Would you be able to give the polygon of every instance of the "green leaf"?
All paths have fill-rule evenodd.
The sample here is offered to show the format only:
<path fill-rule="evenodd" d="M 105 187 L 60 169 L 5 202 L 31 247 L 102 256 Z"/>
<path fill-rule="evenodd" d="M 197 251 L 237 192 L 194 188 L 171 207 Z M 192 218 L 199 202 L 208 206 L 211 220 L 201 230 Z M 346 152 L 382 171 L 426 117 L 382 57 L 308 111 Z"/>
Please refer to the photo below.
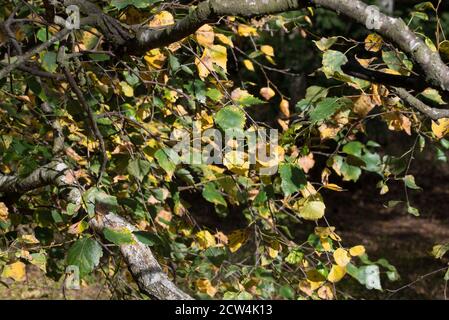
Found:
<path fill-rule="evenodd" d="M 171 177 L 174 173 L 176 169 L 176 165 L 169 159 L 167 155 L 163 149 L 159 149 L 161 150 L 156 151 L 154 155 L 158 163 L 163 170 Z"/>
<path fill-rule="evenodd" d="M 221 100 L 223 96 L 223 95 L 218 89 L 214 88 L 209 88 L 206 93 L 206 96 L 215 102 L 217 102 Z"/>
<path fill-rule="evenodd" d="M 353 141 L 348 143 L 342 149 L 343 152 L 353 156 L 360 157 L 362 156 L 362 152 L 364 148 L 364 145 L 361 143 L 357 141 Z"/>
<path fill-rule="evenodd" d="M 151 165 L 148 161 L 140 159 L 136 159 L 130 161 L 127 168 L 129 174 L 130 174 L 134 177 L 140 181 L 142 181 L 145 176 L 149 173 Z"/>
<path fill-rule="evenodd" d="M 98 265 L 103 253 L 101 247 L 97 241 L 91 238 L 83 238 L 77 240 L 71 247 L 68 251 L 67 258 L 67 265 L 73 265 L 78 266 L 80 273 L 81 277 L 91 273 L 94 269 Z"/>
<path fill-rule="evenodd" d="M 410 75 L 410 73 L 413 67 L 413 63 L 408 59 L 406 55 L 402 52 L 398 53 L 394 51 L 383 51 L 382 54 L 383 61 L 387 64 L 388 68 L 389 68 L 398 72 L 404 75 Z"/>
<path fill-rule="evenodd" d="M 287 285 L 283 285 L 279 290 L 279 294 L 283 297 L 291 300 L 295 298 L 295 293 L 293 289 L 289 286 Z"/>
<path fill-rule="evenodd" d="M 227 252 L 225 248 L 221 247 L 210 247 L 203 253 L 211 263 L 218 267 L 219 267 L 226 258 L 227 256 Z"/>
<path fill-rule="evenodd" d="M 310 112 L 310 120 L 314 123 L 323 120 L 327 119 L 333 115 L 341 106 L 341 105 L 342 104 L 338 103 L 339 98 L 334 97 L 330 98 L 326 98 L 319 102 L 315 108 Z"/>
<path fill-rule="evenodd" d="M 285 196 L 288 196 L 298 191 L 307 184 L 307 181 L 304 172 L 298 166 L 293 164 L 288 163 L 286 164 L 281 164 L 279 170 L 280 175 L 281 179 L 281 188 Z"/>
<path fill-rule="evenodd" d="M 57 58 L 57 54 L 54 52 L 44 52 L 46 53 L 41 53 L 42 66 L 46 71 L 54 73 L 57 69 L 57 64 L 56 62 Z"/>
<path fill-rule="evenodd" d="M 117 245 L 130 244 L 131 244 L 135 243 L 134 238 L 131 231 L 127 228 L 119 229 L 104 228 L 103 233 L 106 239 L 111 242 Z"/>
<path fill-rule="evenodd" d="M 406 175 L 404 178 L 404 182 L 407 187 L 411 189 L 417 190 L 421 190 L 422 188 L 416 185 L 414 176 L 412 175 Z"/>
<path fill-rule="evenodd" d="M 327 50 L 323 55 L 323 66 L 321 70 L 325 73 L 326 77 L 330 78 L 334 76 L 335 75 L 339 75 L 343 74 L 343 72 L 341 68 L 341 66 L 347 63 L 348 61 L 347 57 L 342 53 L 338 51 L 331 50 Z"/>
<path fill-rule="evenodd" d="M 217 112 L 215 116 L 215 120 L 216 124 L 220 126 L 223 130 L 232 129 L 243 129 L 246 121 L 246 116 L 244 112 L 240 108 L 236 106 L 228 106 L 221 109 Z"/>
<path fill-rule="evenodd" d="M 325 204 L 321 201 L 308 201 L 299 212 L 299 214 L 302 218 L 306 220 L 310 220 L 314 221 L 319 219 L 323 217 L 325 212 Z"/>
<path fill-rule="evenodd" d="M 150 232 L 142 231 L 136 231 L 134 232 L 133 233 L 135 237 L 136 237 L 138 241 L 149 246 L 152 246 L 158 243 L 160 243 L 160 238 L 155 234 Z"/>
<path fill-rule="evenodd" d="M 203 197 L 208 201 L 217 205 L 222 205 L 226 207 L 227 207 L 227 205 L 226 201 L 223 196 L 217 189 L 214 183 L 210 182 L 205 185 L 205 186 L 202 193 Z"/>
<path fill-rule="evenodd" d="M 445 255 L 448 250 L 449 252 L 449 243 L 445 243 L 447 244 L 435 245 L 432 250 L 432 254 L 435 258 L 440 259 Z"/>
<path fill-rule="evenodd" d="M 112 0 L 110 4 L 120 10 L 125 8 L 128 6 L 132 5 L 137 8 L 141 9 L 142 8 L 146 8 L 153 4 L 157 2 L 159 2 L 162 0 Z"/>
<path fill-rule="evenodd" d="M 300 251 L 296 249 L 294 249 L 290 251 L 288 255 L 285 259 L 286 262 L 290 264 L 295 265 L 299 263 L 303 260 L 304 255 L 303 252 Z"/>
<path fill-rule="evenodd" d="M 444 280 L 447 281 L 449 281 L 449 268 L 448 268 L 444 276 Z"/>
<path fill-rule="evenodd" d="M 418 209 L 409 205 L 407 208 L 407 212 L 410 214 L 411 214 L 415 216 L 420 216 L 420 213 Z"/>

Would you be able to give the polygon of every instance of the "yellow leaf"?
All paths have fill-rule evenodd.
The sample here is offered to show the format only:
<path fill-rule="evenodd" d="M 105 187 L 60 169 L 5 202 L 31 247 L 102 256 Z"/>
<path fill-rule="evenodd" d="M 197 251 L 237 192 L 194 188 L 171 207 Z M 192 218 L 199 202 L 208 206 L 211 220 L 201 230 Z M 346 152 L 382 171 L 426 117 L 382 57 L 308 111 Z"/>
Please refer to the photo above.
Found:
<path fill-rule="evenodd" d="M 267 54 L 265 57 L 267 61 L 271 63 L 272 65 L 276 65 L 276 64 L 272 57 L 271 56 L 267 56 Z"/>
<path fill-rule="evenodd" d="M 363 94 L 356 100 L 353 107 L 353 111 L 357 114 L 363 117 L 365 117 L 375 106 L 375 104 L 370 96 Z"/>
<path fill-rule="evenodd" d="M 260 89 L 260 95 L 266 100 L 270 100 L 273 96 L 274 98 L 275 94 L 274 90 L 268 87 L 265 87 Z"/>
<path fill-rule="evenodd" d="M 8 220 L 8 209 L 4 203 L 2 202 L 0 202 L 0 221 L 4 221 Z"/>
<path fill-rule="evenodd" d="M 212 62 L 219 66 L 225 71 L 227 71 L 227 48 L 221 45 L 213 45 L 210 49 L 210 53 L 212 60 Z"/>
<path fill-rule="evenodd" d="M 288 117 L 286 118 L 290 117 L 290 113 L 289 102 L 287 100 L 283 99 L 282 100 L 279 106 L 280 112 L 281 112 L 283 116 Z"/>
<path fill-rule="evenodd" d="M 209 47 L 213 45 L 215 35 L 213 29 L 210 25 L 206 24 L 205 24 L 195 32 L 195 37 L 198 43 L 204 47 Z"/>
<path fill-rule="evenodd" d="M 31 244 L 35 244 L 39 243 L 39 240 L 32 234 L 25 234 L 27 235 L 22 235 L 20 238 L 21 241 L 25 243 Z"/>
<path fill-rule="evenodd" d="M 199 292 L 205 293 L 212 297 L 216 294 L 217 290 L 217 289 L 213 287 L 209 279 L 199 279 L 197 280 L 196 281 L 196 285 Z"/>
<path fill-rule="evenodd" d="M 449 41 L 447 40 L 443 40 L 439 45 L 439 50 L 442 55 L 445 56 L 446 59 L 449 58 Z"/>
<path fill-rule="evenodd" d="M 388 129 L 394 131 L 404 131 L 409 135 L 411 135 L 411 124 L 412 126 L 410 119 L 398 112 L 395 112 L 384 115 L 384 117 L 388 124 Z"/>
<path fill-rule="evenodd" d="M 210 47 L 205 49 L 201 58 L 200 59 L 196 58 L 195 61 L 196 66 L 197 66 L 200 78 L 204 79 L 208 76 L 213 69 L 213 64 L 215 64 L 227 71 L 227 52 L 226 47 L 219 45 L 213 45 Z"/>
<path fill-rule="evenodd" d="M 26 277 L 26 271 L 25 264 L 19 261 L 5 266 L 2 273 L 2 277 L 8 277 L 13 279 L 16 281 L 24 281 Z"/>
<path fill-rule="evenodd" d="M 432 131 L 435 135 L 437 139 L 441 139 L 442 138 L 449 133 L 449 118 L 443 118 L 436 121 L 432 121 L 432 126 L 431 124 L 432 130 Z"/>
<path fill-rule="evenodd" d="M 336 249 L 333 255 L 334 259 L 338 266 L 344 267 L 350 262 L 351 258 L 346 250 L 342 248 L 337 248 L 339 249 Z"/>
<path fill-rule="evenodd" d="M 202 56 L 200 59 L 196 58 L 195 59 L 195 64 L 197 67 L 199 75 L 201 79 L 205 79 L 210 73 L 212 69 L 213 71 L 213 66 L 211 58 L 206 50 L 205 49 Z"/>
<path fill-rule="evenodd" d="M 246 58 L 243 62 L 243 63 L 247 70 L 248 69 L 249 71 L 253 71 L 254 73 L 255 69 L 254 66 L 251 60 L 247 59 Z"/>
<path fill-rule="evenodd" d="M 247 231 L 245 230 L 235 230 L 228 236 L 229 244 L 229 250 L 233 253 L 240 249 L 240 248 L 248 239 L 249 235 Z"/>
<path fill-rule="evenodd" d="M 158 28 L 166 26 L 172 25 L 175 23 L 173 15 L 170 12 L 166 11 L 161 11 L 161 12 L 155 15 L 154 15 L 153 19 L 149 22 L 149 27 L 154 28 Z"/>
<path fill-rule="evenodd" d="M 243 37 L 257 36 L 257 29 L 253 27 L 249 26 L 245 24 L 239 24 L 237 31 L 238 34 Z"/>
<path fill-rule="evenodd" d="M 134 95 L 134 91 L 132 87 L 126 82 L 125 81 L 121 81 L 120 84 L 122 92 L 126 97 L 133 97 Z"/>
<path fill-rule="evenodd" d="M 215 238 L 209 231 L 205 230 L 204 230 L 197 233 L 196 236 L 197 241 L 201 249 L 206 249 L 210 247 L 216 246 L 216 242 Z"/>
<path fill-rule="evenodd" d="M 260 50 L 267 56 L 274 57 L 274 50 L 272 46 L 266 45 L 262 45 Z"/>
<path fill-rule="evenodd" d="M 282 249 L 282 248 L 279 242 L 272 242 L 268 248 L 268 255 L 273 259 L 275 259 L 278 255 L 278 254 Z"/>
<path fill-rule="evenodd" d="M 377 34 L 373 33 L 373 34 L 368 35 L 365 40 L 365 48 L 367 51 L 376 52 L 380 51 L 382 47 L 383 43 L 383 41 L 382 37 Z"/>
<path fill-rule="evenodd" d="M 153 68 L 157 69 L 161 69 L 164 65 L 167 58 L 161 51 L 160 49 L 153 49 L 149 51 L 145 55 L 144 59 L 150 69 Z"/>
<path fill-rule="evenodd" d="M 325 184 L 323 187 L 327 189 L 335 191 L 340 192 L 344 190 L 343 188 L 335 184 Z"/>
<path fill-rule="evenodd" d="M 317 220 L 323 217 L 324 216 L 325 208 L 325 204 L 321 201 L 308 201 L 299 212 L 299 215 L 306 220 Z"/>
<path fill-rule="evenodd" d="M 333 265 L 328 275 L 328 280 L 333 283 L 335 283 L 339 281 L 345 276 L 346 272 L 346 267 L 342 267 L 337 265 Z"/>
<path fill-rule="evenodd" d="M 351 247 L 349 251 L 350 255 L 353 256 L 359 256 L 364 254 L 365 253 L 365 249 L 363 245 L 356 245 L 358 246 Z"/>
<path fill-rule="evenodd" d="M 215 34 L 215 37 L 222 43 L 231 47 L 232 49 L 234 46 L 232 40 L 228 37 L 222 34 Z"/>
<path fill-rule="evenodd" d="M 332 250 L 332 247 L 330 242 L 328 238 L 320 238 L 320 241 L 323 248 L 326 252 L 328 252 Z"/>

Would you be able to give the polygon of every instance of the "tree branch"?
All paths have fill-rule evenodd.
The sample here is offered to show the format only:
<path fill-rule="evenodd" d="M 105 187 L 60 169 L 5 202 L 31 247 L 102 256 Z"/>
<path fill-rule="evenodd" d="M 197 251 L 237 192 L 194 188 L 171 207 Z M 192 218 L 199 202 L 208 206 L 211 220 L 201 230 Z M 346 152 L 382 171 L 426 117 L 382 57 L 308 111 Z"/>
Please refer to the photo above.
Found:
<path fill-rule="evenodd" d="M 181 290 L 172 282 L 168 278 L 152 253 L 150 248 L 135 239 L 136 244 L 121 245 L 120 250 L 129 268 L 141 291 L 147 294 L 152 298 L 162 300 L 187 300 L 192 298 Z M 54 185 L 62 189 L 68 190 L 67 200 L 72 203 L 77 204 L 81 204 L 82 199 L 80 190 L 76 184 L 73 172 L 62 161 L 57 160 L 47 165 L 37 169 L 28 176 L 23 178 L 16 176 L 0 175 L 0 192 L 8 193 L 13 192 L 21 193 L 50 185 Z M 95 231 L 101 234 L 104 228 L 109 228 L 113 229 L 122 228 L 126 228 L 132 232 L 137 230 L 134 226 L 123 218 L 113 213 L 109 213 L 105 215 L 97 214 L 97 216 L 89 221 L 90 227 Z"/>
<path fill-rule="evenodd" d="M 405 103 L 421 112 L 433 120 L 437 120 L 443 118 L 449 118 L 449 110 L 443 109 L 439 109 L 430 107 L 415 97 L 406 90 L 402 88 L 394 88 L 396 93 Z"/>

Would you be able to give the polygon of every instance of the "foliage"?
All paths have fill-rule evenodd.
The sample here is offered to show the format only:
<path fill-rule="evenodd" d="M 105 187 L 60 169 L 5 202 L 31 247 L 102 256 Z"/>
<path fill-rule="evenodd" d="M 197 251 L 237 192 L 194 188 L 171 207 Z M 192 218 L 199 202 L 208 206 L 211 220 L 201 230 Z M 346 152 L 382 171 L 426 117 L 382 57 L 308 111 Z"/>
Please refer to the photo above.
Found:
<path fill-rule="evenodd" d="M 305 10 L 254 19 L 227 17 L 215 25 L 206 25 L 181 41 L 150 50 L 141 56 L 116 56 L 93 29 L 75 31 L 69 46 L 77 54 L 68 65 L 93 112 L 106 149 L 103 155 L 98 140 L 92 133 L 87 115 L 66 80 L 57 81 L 16 70 L 0 84 L 0 169 L 3 174 L 17 174 L 22 177 L 52 160 L 54 134 L 51 122 L 56 117 L 65 138 L 63 159 L 73 170 L 83 192 L 82 207 L 69 203 L 53 185 L 25 194 L 12 203 L 0 202 L 0 267 L 3 277 L 23 282 L 26 263 L 37 264 L 52 277 L 61 277 L 67 265 L 77 265 L 83 278 L 100 268 L 124 267 L 112 257 L 119 256 L 119 246 L 139 242 L 151 247 L 165 271 L 169 270 L 177 285 L 198 298 L 253 299 L 281 298 L 288 299 L 333 299 L 337 297 L 335 286 L 352 278 L 368 289 L 382 290 L 382 282 L 398 280 L 399 274 L 384 258 L 371 262 L 363 245 L 348 246 L 332 225 L 332 214 L 326 211 L 326 194 L 345 191 L 346 186 L 368 173 L 377 176 L 379 194 L 388 193 L 390 184 L 403 183 L 407 192 L 421 189 L 409 170 L 414 153 L 422 151 L 428 141 L 441 161 L 447 161 L 445 152 L 448 148 L 449 119 L 429 120 L 404 104 L 389 87 L 353 77 L 341 70 L 353 48 L 366 52 L 380 52 L 378 59 L 359 59 L 360 63 L 388 73 L 409 76 L 414 70 L 413 61 L 377 34 L 366 33 L 353 38 L 345 36 L 341 19 L 326 20 L 323 11 Z M 277 152 L 281 160 L 276 175 L 260 176 L 258 168 L 269 166 L 259 159 L 256 164 L 236 163 L 232 159 L 222 164 L 185 164 L 170 154 L 174 136 L 182 137 L 184 130 L 231 129 L 255 129 L 274 126 L 282 131 Z M 185 7 L 162 7 L 159 1 L 114 0 L 104 3 L 104 11 L 128 24 L 147 23 L 154 26 L 169 26 L 186 14 Z M 389 155 L 370 133 L 369 125 L 375 121 L 400 135 L 413 136 L 415 143 L 404 155 Z M 102 214 L 102 206 L 132 221 L 138 230 L 105 229 L 102 235 L 94 234 L 87 224 L 88 219 Z M 290 62 L 294 69 L 316 67 L 316 72 L 303 97 L 295 102 L 290 97 L 286 82 Z M 41 44 L 60 29 L 54 25 L 47 27 L 37 24 L 20 26 L 14 33 L 30 47 Z M 62 72 L 56 57 L 63 42 L 59 41 L 32 59 L 48 73 Z M 418 26 L 427 27 L 425 16 L 435 14 L 418 6 L 416 10 L 403 16 Z M 436 105 L 445 102 L 440 92 L 427 88 L 422 94 Z M 420 215 L 407 195 L 390 206 L 402 202 L 410 214 Z M 0 20 L 6 20 L 15 5 L 13 1 L 0 8 Z M 429 32 L 426 40 L 444 53 L 447 47 Z M 17 14 L 22 17 L 36 17 L 30 7 L 22 6 Z M 260 110 L 269 110 L 271 116 L 263 122 L 253 120 Z M 434 248 L 434 255 L 440 259 L 448 249 L 447 244 Z M 290 52 L 289 43 L 312 55 L 301 60 L 301 52 Z M 33 10 L 39 14 L 45 14 L 41 1 L 34 1 Z M 43 102 L 51 106 L 51 115 L 41 110 Z M 105 172 L 100 175 L 103 156 L 108 159 Z M 17 231 L 22 224 L 30 227 L 26 233 Z M 193 155 L 200 152 L 193 143 L 190 147 Z M 0 39 L 4 44 L 6 35 L 0 34 Z M 333 36 L 330 30 L 342 32 Z"/>

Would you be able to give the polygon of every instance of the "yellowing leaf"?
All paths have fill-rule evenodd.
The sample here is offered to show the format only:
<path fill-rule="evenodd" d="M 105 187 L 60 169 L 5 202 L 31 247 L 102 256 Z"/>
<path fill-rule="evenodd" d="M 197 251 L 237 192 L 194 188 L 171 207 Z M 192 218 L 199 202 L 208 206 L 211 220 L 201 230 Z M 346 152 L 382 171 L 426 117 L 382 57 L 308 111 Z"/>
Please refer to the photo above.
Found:
<path fill-rule="evenodd" d="M 265 87 L 260 89 L 260 95 L 266 100 L 270 100 L 273 96 L 274 98 L 275 94 L 274 90 L 268 87 Z"/>
<path fill-rule="evenodd" d="M 161 11 L 161 12 L 155 15 L 154 15 L 153 19 L 149 22 L 149 27 L 154 28 L 158 28 L 166 26 L 172 25 L 175 23 L 173 15 L 170 12 L 166 11 Z"/>
<path fill-rule="evenodd" d="M 308 201 L 299 212 L 299 215 L 306 220 L 317 220 L 323 217 L 324 216 L 325 208 L 325 204 L 321 201 Z"/>
<path fill-rule="evenodd" d="M 8 218 L 8 209 L 4 203 L 2 202 L 0 202 L 0 221 L 6 221 Z"/>
<path fill-rule="evenodd" d="M 197 241 L 201 249 L 206 249 L 210 247 L 216 246 L 216 242 L 215 238 L 209 231 L 205 230 L 204 230 L 197 233 L 196 236 Z"/>
<path fill-rule="evenodd" d="M 245 230 L 235 230 L 228 236 L 229 246 L 229 250 L 233 253 L 237 251 L 248 239 L 249 235 L 247 231 Z"/>
<path fill-rule="evenodd" d="M 202 57 L 200 59 L 196 58 L 195 59 L 195 64 L 197 67 L 200 78 L 203 79 L 207 77 L 213 69 L 212 59 L 208 53 L 207 48 L 203 53 Z"/>
<path fill-rule="evenodd" d="M 215 64 L 227 71 L 227 52 L 226 47 L 219 45 L 213 45 L 210 47 L 205 49 L 201 58 L 200 59 L 196 58 L 195 61 L 196 66 L 197 66 L 200 78 L 204 79 L 208 76 L 213 69 L 213 64 Z"/>
<path fill-rule="evenodd" d="M 199 279 L 197 280 L 196 281 L 196 285 L 199 292 L 205 293 L 212 297 L 216 294 L 217 290 L 217 289 L 213 287 L 209 279 Z"/>
<path fill-rule="evenodd" d="M 253 71 L 254 73 L 255 69 L 254 66 L 251 60 L 247 59 L 243 60 L 243 63 L 246 69 L 250 70 L 248 71 Z"/>
<path fill-rule="evenodd" d="M 204 47 L 209 47 L 213 45 L 215 35 L 213 29 L 210 25 L 206 24 L 205 24 L 195 32 L 195 37 L 198 43 Z"/>
<path fill-rule="evenodd" d="M 238 35 L 242 36 L 243 37 L 257 36 L 257 29 L 253 27 L 249 26 L 245 24 L 239 24 L 237 31 Z"/>
<path fill-rule="evenodd" d="M 120 84 L 122 93 L 127 97 L 133 97 L 134 95 L 134 91 L 132 87 L 126 82 L 125 81 L 121 81 Z"/>
<path fill-rule="evenodd" d="M 228 37 L 222 34 L 215 34 L 215 37 L 222 43 L 231 47 L 232 49 L 234 46 L 232 40 Z"/>
<path fill-rule="evenodd" d="M 221 45 L 213 45 L 210 49 L 211 54 L 212 62 L 219 66 L 224 70 L 227 71 L 227 48 Z"/>
<path fill-rule="evenodd" d="M 368 35 L 365 40 L 365 48 L 367 51 L 376 52 L 380 51 L 382 47 L 383 43 L 383 41 L 382 37 L 377 34 L 373 33 L 373 34 Z"/>
<path fill-rule="evenodd" d="M 342 267 L 337 265 L 333 265 L 328 275 L 328 280 L 333 283 L 335 283 L 339 281 L 343 278 L 346 273 L 346 267 Z"/>
<path fill-rule="evenodd" d="M 266 45 L 262 45 L 260 49 L 262 53 L 263 52 L 266 56 L 274 57 L 274 50 L 272 46 Z"/>
<path fill-rule="evenodd" d="M 359 256 L 364 254 L 365 253 L 365 249 L 363 245 L 356 245 L 358 246 L 351 247 L 349 251 L 350 255 L 353 256 Z"/>
<path fill-rule="evenodd" d="M 344 267 L 350 262 L 351 258 L 346 250 L 342 248 L 337 248 L 339 249 L 336 249 L 333 255 L 334 259 L 338 266 Z"/>
<path fill-rule="evenodd" d="M 398 112 L 395 112 L 384 115 L 384 117 L 388 124 L 388 129 L 394 131 L 404 131 L 409 135 L 411 135 L 411 124 L 412 126 L 410 119 Z"/>
<path fill-rule="evenodd" d="M 153 68 L 157 69 L 161 69 L 164 65 L 167 58 L 161 51 L 160 49 L 153 49 L 149 51 L 145 55 L 144 59 L 150 69 Z"/>
<path fill-rule="evenodd" d="M 7 277 L 11 278 L 16 281 L 24 281 L 26 277 L 26 271 L 25 264 L 19 261 L 5 266 L 2 273 L 2 277 L 9 278 Z"/>
<path fill-rule="evenodd" d="M 449 118 L 443 118 L 436 121 L 432 121 L 432 126 L 431 124 L 432 130 L 432 131 L 435 135 L 437 139 L 441 139 L 442 138 L 449 133 Z"/>

